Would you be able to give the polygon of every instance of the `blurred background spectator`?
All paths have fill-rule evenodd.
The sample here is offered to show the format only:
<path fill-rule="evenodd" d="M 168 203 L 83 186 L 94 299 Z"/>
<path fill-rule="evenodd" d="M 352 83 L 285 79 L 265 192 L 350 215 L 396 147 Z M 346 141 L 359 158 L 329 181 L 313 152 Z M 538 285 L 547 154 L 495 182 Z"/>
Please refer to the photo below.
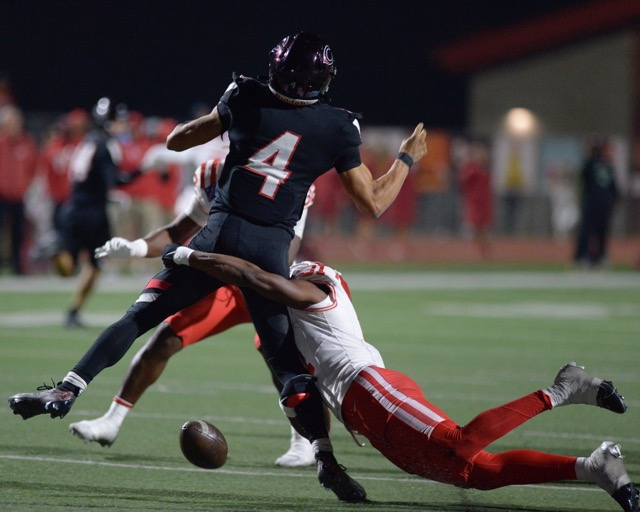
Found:
<path fill-rule="evenodd" d="M 163 144 L 176 123 L 155 116 L 145 117 L 142 113 L 128 109 L 126 105 L 121 104 L 117 110 L 116 118 L 111 127 L 111 132 L 122 151 L 121 171 L 127 173 L 137 172 L 143 170 L 143 174 L 130 183 L 119 186 L 110 193 L 111 202 L 110 213 L 115 234 L 133 240 L 142 237 L 158 226 L 165 225 L 174 218 L 173 208 L 177 198 L 181 177 L 179 166 L 168 164 L 143 169 L 143 159 L 151 147 L 159 143 Z M 136 266 L 138 271 L 146 271 L 154 262 L 136 260 L 121 262 L 121 269 L 132 270 L 132 265 Z"/>
<path fill-rule="evenodd" d="M 30 232 L 25 213 L 25 196 L 32 183 L 37 171 L 39 152 L 36 142 L 24 129 L 24 117 L 20 108 L 12 104 L 6 104 L 0 108 L 0 245 L 3 249 L 3 263 L 8 260 L 12 272 L 17 275 L 25 274 L 25 244 Z"/>
<path fill-rule="evenodd" d="M 600 268 L 608 265 L 608 247 L 612 212 L 619 194 L 613 167 L 611 162 L 610 147 L 607 140 L 600 136 L 593 136 L 589 142 L 588 155 L 580 173 L 581 197 L 581 214 L 574 259 L 576 266 L 583 268 Z"/>
<path fill-rule="evenodd" d="M 354 13 L 361 13 L 364 2 L 346 2 L 316 14 L 311 27 L 331 43 L 341 72 L 329 94 L 335 106 L 347 105 L 362 113 L 363 154 L 369 163 L 393 158 L 394 145 L 416 121 L 424 120 L 428 128 L 429 154 L 415 167 L 395 206 L 375 223 L 364 221 L 342 194 L 334 173 L 320 180 L 305 239 L 309 256 L 332 260 L 385 261 L 389 258 L 423 262 L 482 261 L 481 254 L 466 238 L 473 230 L 461 177 L 461 154 L 465 137 L 486 141 L 493 208 L 491 227 L 492 261 L 541 258 L 572 267 L 579 219 L 578 178 L 585 138 L 596 130 L 612 143 L 611 161 L 619 191 L 618 204 L 609 217 L 609 257 L 615 262 L 633 266 L 640 244 L 640 165 L 640 91 L 637 54 L 640 16 L 639 3 L 620 0 L 524 0 L 504 3 L 469 2 L 465 7 L 465 23 L 460 23 L 459 5 L 451 1 L 435 9 L 427 2 L 413 4 L 414 16 L 407 19 L 402 12 L 366 9 L 367 27 L 373 32 L 362 38 L 345 37 Z M 127 103 L 118 135 L 130 167 L 135 169 L 154 150 L 150 172 L 137 183 L 112 191 L 113 234 L 134 238 L 145 232 L 145 225 L 160 223 L 172 203 L 190 183 L 194 168 L 218 149 L 200 148 L 189 155 L 163 153 L 162 121 L 189 119 L 210 111 L 226 86 L 234 69 L 254 77 L 266 72 L 264 54 L 246 51 L 246 46 L 227 44 L 237 29 L 237 5 L 219 12 L 206 1 L 189 6 L 166 4 L 162 16 L 148 18 L 148 0 L 142 0 L 125 12 L 113 5 L 76 2 L 13 2 L 8 13 L 13 31 L 0 31 L 0 47 L 6 48 L 0 72 L 0 105 L 18 103 L 26 113 L 26 129 L 39 141 L 44 152 L 42 171 L 26 196 L 33 199 L 33 216 L 28 203 L 23 246 L 58 224 L 55 215 L 43 216 L 44 206 L 54 211 L 64 193 L 63 157 L 65 116 L 77 107 L 86 108 L 105 91 Z M 302 6 L 292 5 L 287 18 L 273 18 L 267 5 L 256 4 L 244 24 L 254 35 L 252 46 L 268 48 L 307 15 Z M 112 20 L 81 36 L 73 28 L 100 9 L 100 19 Z M 406 36 L 392 41 L 380 30 L 395 19 L 407 25 Z M 212 14 L 219 20 L 220 31 L 207 31 Z M 359 55 L 378 55 L 375 70 Z M 156 34 L 171 32 L 177 37 L 159 41 Z M 166 54 L 182 55 L 167 68 Z M 42 21 L 33 21 L 34 5 Z M 113 266 L 114 271 L 139 269 Z M 585 70 L 599 70 L 585 78 Z"/>
<path fill-rule="evenodd" d="M 469 144 L 467 157 L 460 168 L 458 178 L 462 201 L 464 224 L 480 255 L 485 258 L 490 255 L 489 235 L 493 219 L 493 197 L 488 149 L 485 143 L 475 140 Z"/>

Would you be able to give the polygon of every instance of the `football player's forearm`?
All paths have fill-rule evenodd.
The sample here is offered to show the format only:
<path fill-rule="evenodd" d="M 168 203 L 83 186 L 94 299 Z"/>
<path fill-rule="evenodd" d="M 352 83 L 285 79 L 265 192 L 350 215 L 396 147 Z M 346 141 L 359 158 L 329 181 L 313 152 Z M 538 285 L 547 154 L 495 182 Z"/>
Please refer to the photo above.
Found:
<path fill-rule="evenodd" d="M 167 227 L 163 227 L 151 232 L 142 239 L 147 243 L 148 248 L 146 257 L 151 258 L 162 256 L 162 251 L 165 246 L 173 242 L 168 232 Z"/>
<path fill-rule="evenodd" d="M 401 144 L 396 158 L 387 172 L 379 178 L 374 180 L 367 166 L 363 164 L 340 175 L 342 181 L 345 188 L 360 212 L 377 218 L 388 209 L 395 200 L 407 177 L 412 164 L 422 159 L 427 153 L 426 134 L 423 123 L 419 123 L 415 128 L 413 133 L 406 139 Z"/>
<path fill-rule="evenodd" d="M 251 271 L 260 270 L 258 267 L 242 259 L 227 255 L 198 251 L 194 251 L 189 256 L 189 266 L 204 272 L 226 283 L 238 286 L 251 286 L 251 279 L 247 276 Z"/>
<path fill-rule="evenodd" d="M 195 251 L 189 255 L 189 266 L 204 272 L 226 283 L 241 287 L 250 288 L 271 300 L 285 304 L 290 302 L 285 286 L 288 280 L 278 275 L 267 272 L 256 265 L 245 260 L 233 256 Z"/>
<path fill-rule="evenodd" d="M 378 179 L 374 180 L 369 169 L 363 164 L 341 176 L 345 189 L 359 211 L 364 214 L 376 218 L 386 211 L 396 198 L 409 172 L 408 166 L 403 162 L 396 160 L 388 171 Z"/>
<path fill-rule="evenodd" d="M 372 189 L 373 204 L 372 215 L 377 218 L 391 206 L 397 197 L 408 175 L 409 167 L 404 163 L 396 159 L 389 170 L 382 176 L 373 182 Z"/>
<path fill-rule="evenodd" d="M 146 257 L 160 257 L 165 246 L 171 243 L 176 243 L 183 244 L 200 230 L 200 226 L 189 217 L 182 214 L 169 224 L 152 231 L 142 239 L 148 244 L 148 251 Z"/>

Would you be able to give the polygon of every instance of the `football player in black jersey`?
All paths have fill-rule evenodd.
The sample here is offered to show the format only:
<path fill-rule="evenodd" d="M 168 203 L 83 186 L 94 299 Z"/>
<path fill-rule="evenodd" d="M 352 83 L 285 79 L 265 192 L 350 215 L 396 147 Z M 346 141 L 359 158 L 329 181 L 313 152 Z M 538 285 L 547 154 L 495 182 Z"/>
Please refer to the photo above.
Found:
<path fill-rule="evenodd" d="M 269 78 L 265 81 L 237 75 L 211 114 L 177 126 L 167 139 L 168 149 L 180 151 L 202 144 L 226 132 L 229 138 L 230 149 L 221 173 L 207 224 L 188 244 L 192 249 L 234 255 L 247 260 L 270 272 L 287 277 L 289 271 L 287 255 L 295 224 L 301 215 L 307 191 L 317 177 L 335 168 L 346 191 L 361 212 L 378 218 L 394 201 L 412 165 L 426 154 L 426 133 L 421 122 L 410 136 L 402 142 L 397 158 L 383 176 L 376 180 L 361 159 L 359 149 L 361 142 L 357 114 L 331 106 L 325 95 L 336 70 L 331 48 L 316 35 L 303 32 L 283 39 L 270 53 Z M 9 400 L 10 408 L 25 419 L 40 414 L 62 417 L 67 414 L 76 398 L 99 372 L 120 360 L 136 339 L 168 316 L 194 303 L 223 285 L 220 280 L 183 266 L 159 272 L 121 319 L 105 330 L 56 388 L 12 396 Z M 284 385 L 299 375 L 307 373 L 297 354 L 286 307 L 266 299 L 248 288 L 243 294 L 262 344 L 264 358 Z M 311 396 L 297 412 L 294 426 L 311 441 L 316 455 L 321 485 L 330 489 L 343 501 L 365 501 L 365 491 L 347 475 L 334 458 L 324 419 L 321 398 L 309 388 Z"/>
<path fill-rule="evenodd" d="M 71 182 L 71 191 L 69 199 L 61 207 L 62 242 L 63 248 L 55 257 L 56 268 L 62 276 L 67 277 L 73 275 L 79 262 L 80 255 L 84 253 L 87 260 L 81 271 L 66 319 L 66 326 L 71 327 L 83 327 L 79 314 L 100 275 L 101 265 L 94 255 L 94 250 L 111 238 L 110 226 L 107 209 L 108 195 L 115 186 L 128 183 L 136 179 L 142 172 L 129 173 L 120 171 L 119 166 L 122 156 L 120 147 L 110 134 L 108 126 L 115 116 L 117 108 L 110 98 L 104 97 L 97 102 L 93 109 L 93 126 L 87 126 L 87 133 L 75 149 L 69 161 L 69 178 Z"/>

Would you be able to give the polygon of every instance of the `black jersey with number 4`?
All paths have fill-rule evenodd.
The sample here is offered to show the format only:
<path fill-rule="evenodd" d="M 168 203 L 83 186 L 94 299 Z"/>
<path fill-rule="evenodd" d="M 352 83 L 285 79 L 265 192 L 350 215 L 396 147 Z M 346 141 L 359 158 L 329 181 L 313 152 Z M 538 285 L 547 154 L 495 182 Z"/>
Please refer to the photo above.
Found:
<path fill-rule="evenodd" d="M 266 83 L 252 78 L 241 77 L 234 80 L 221 99 L 217 106 L 223 125 L 223 130 L 228 132 L 230 149 L 219 178 L 212 211 L 228 211 L 260 225 L 279 226 L 291 230 L 300 218 L 308 189 L 315 179 L 333 168 L 340 173 L 361 165 L 359 150 L 361 142 L 358 121 L 359 115 L 330 105 L 322 100 L 308 106 L 295 106 L 280 100 L 271 92 Z"/>

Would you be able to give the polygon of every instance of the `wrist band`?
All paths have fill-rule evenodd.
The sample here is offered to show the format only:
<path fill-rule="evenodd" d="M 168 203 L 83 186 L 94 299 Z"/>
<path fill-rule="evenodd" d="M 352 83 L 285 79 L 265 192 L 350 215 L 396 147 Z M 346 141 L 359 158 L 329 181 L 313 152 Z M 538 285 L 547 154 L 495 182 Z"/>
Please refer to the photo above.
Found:
<path fill-rule="evenodd" d="M 147 256 L 148 250 L 148 246 L 147 242 L 143 239 L 138 239 L 131 242 L 130 247 L 130 252 L 132 257 L 140 257 L 142 258 Z"/>
<path fill-rule="evenodd" d="M 195 250 L 183 246 L 179 246 L 175 251 L 173 258 L 174 262 L 179 265 L 184 265 L 189 266 L 189 257 Z"/>
<path fill-rule="evenodd" d="M 397 160 L 399 160 L 406 164 L 409 168 L 412 167 L 413 163 L 414 163 L 412 158 L 405 152 L 400 152 L 397 156 Z"/>

